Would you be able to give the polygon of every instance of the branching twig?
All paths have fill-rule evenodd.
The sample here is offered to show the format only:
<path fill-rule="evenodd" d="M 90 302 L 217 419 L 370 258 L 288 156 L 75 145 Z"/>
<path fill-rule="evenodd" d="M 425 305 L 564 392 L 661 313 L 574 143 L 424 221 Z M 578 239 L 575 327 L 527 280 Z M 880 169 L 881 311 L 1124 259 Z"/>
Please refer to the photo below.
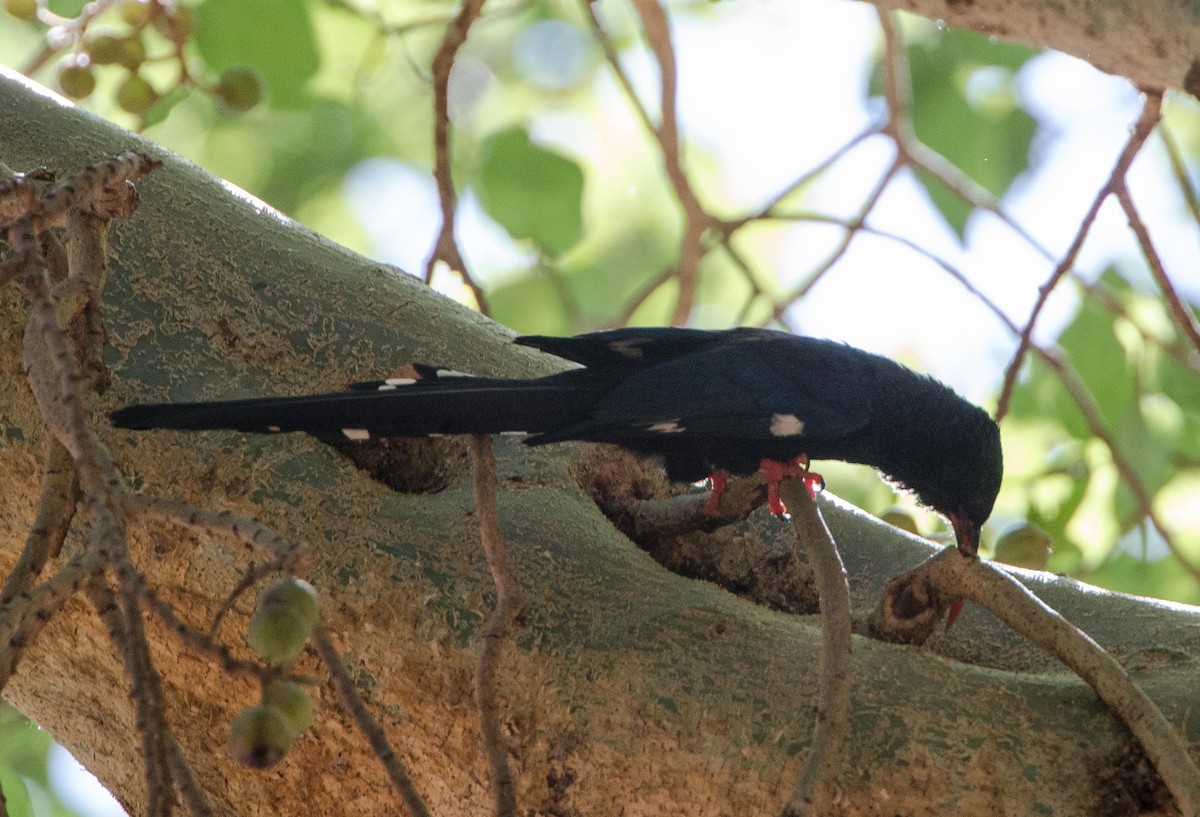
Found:
<path fill-rule="evenodd" d="M 1101 440 L 1108 448 L 1114 464 L 1122 479 L 1129 487 L 1140 513 L 1151 522 L 1162 538 L 1164 542 L 1182 565 L 1196 580 L 1200 582 L 1200 568 L 1184 555 L 1154 507 L 1153 499 L 1128 455 L 1124 452 L 1105 423 L 1101 412 L 1094 399 L 1074 369 L 1055 352 L 1034 346 L 1034 350 L 1043 361 L 1054 370 L 1067 391 L 1080 410 L 1091 434 Z"/>
<path fill-rule="evenodd" d="M 41 629 L 84 583 L 104 568 L 104 562 L 96 554 L 84 553 L 63 566 L 51 579 L 36 587 L 24 590 L 0 607 L 0 691 L 4 688 L 19 662 L 21 651 L 32 643 Z"/>
<path fill-rule="evenodd" d="M 57 556 L 75 514 L 77 482 L 75 469 L 69 454 L 57 440 L 49 439 L 46 444 L 41 490 L 33 523 L 17 563 L 6 578 L 0 593 L 0 608 L 31 585 L 41 573 L 47 561 Z"/>
<path fill-rule="evenodd" d="M 1032 344 L 1032 335 L 1036 323 L 1052 291 L 1073 266 L 1076 258 L 1104 201 L 1123 181 L 1132 163 L 1149 137 L 1160 118 L 1162 95 L 1158 92 L 1147 92 L 1142 112 L 1116 162 L 1107 182 L 1097 194 L 1082 219 L 1073 241 L 1048 280 L 1039 287 L 1038 296 L 1021 332 L 1017 347 L 1007 368 L 997 406 L 996 419 L 1001 420 L 1007 413 L 1020 368 Z"/>
<path fill-rule="evenodd" d="M 392 748 L 381 726 L 370 713 L 358 692 L 353 679 L 347 670 L 323 623 L 317 623 L 310 640 L 329 673 L 331 683 L 345 711 L 353 719 L 368 741 L 375 755 L 384 768 L 392 784 L 403 800 L 411 817 L 430 817 L 430 812 L 417 790 L 403 762 Z"/>
<path fill-rule="evenodd" d="M 177 500 L 140 494 L 127 493 L 121 497 L 123 506 L 129 510 L 156 517 L 195 531 L 225 533 L 274 561 L 278 560 L 286 569 L 295 573 L 310 568 L 314 556 L 304 543 L 281 536 L 262 522 L 226 511 L 216 512 L 199 508 Z"/>
<path fill-rule="evenodd" d="M 141 740 L 147 785 L 147 813 L 155 816 L 169 814 L 173 804 L 172 780 L 167 747 L 167 736 L 170 732 L 161 704 L 161 688 L 157 674 L 148 656 L 135 648 L 134 641 L 145 640 L 141 611 L 134 596 L 135 612 L 127 610 L 103 577 L 98 577 L 87 585 L 88 595 L 114 646 L 123 659 L 131 685 L 131 695 L 135 710 L 135 723 Z M 131 630 L 131 624 L 138 626 Z"/>
<path fill-rule="evenodd" d="M 1165 269 L 1147 228 L 1140 216 L 1123 178 L 1115 185 L 1114 194 L 1126 215 L 1131 229 L 1136 237 L 1152 276 L 1157 283 L 1167 305 L 1169 314 L 1182 335 L 1190 340 L 1195 349 L 1200 353 L 1200 325 L 1189 306 L 1182 301 Z"/>
<path fill-rule="evenodd" d="M 822 634 L 819 696 L 810 752 L 799 780 L 782 812 L 782 817 L 823 817 L 830 814 L 839 792 L 839 781 L 844 759 L 844 749 L 849 727 L 851 677 L 851 615 L 846 572 L 835 544 L 816 503 L 803 481 L 792 478 L 784 481 L 780 487 L 781 495 L 791 514 L 795 537 L 802 544 L 818 588 Z"/>
<path fill-rule="evenodd" d="M 1200 772 L 1189 756 L 1186 742 L 1155 705 L 1133 682 L 1121 665 L 1093 640 L 1044 603 L 1013 577 L 991 563 L 965 557 L 954 548 L 947 548 L 887 588 L 886 594 L 910 592 L 916 585 L 924 586 L 919 595 L 949 599 L 964 598 L 983 606 L 1019 634 L 1056 657 L 1078 674 L 1125 723 L 1140 743 L 1174 797 L 1181 812 L 1186 815 L 1197 814 L 1200 809 Z"/>
<path fill-rule="evenodd" d="M 507 759 L 508 749 L 502 733 L 501 720 L 496 695 L 496 674 L 508 636 L 521 605 L 515 570 L 500 526 L 496 500 L 495 459 L 490 435 L 472 435 L 469 440 L 474 484 L 475 511 L 483 547 L 496 589 L 496 605 L 487 628 L 474 679 L 474 696 L 479 715 L 482 747 L 488 763 L 496 817 L 517 817 L 517 808 L 515 782 Z"/>
<path fill-rule="evenodd" d="M 464 283 L 471 289 L 481 313 L 488 314 L 488 305 L 484 291 L 471 275 L 462 256 L 455 236 L 457 201 L 453 178 L 450 129 L 449 94 L 450 75 L 458 52 L 466 41 L 470 28 L 478 18 L 486 0 L 464 0 L 463 7 L 447 27 L 443 40 L 431 63 L 434 110 L 434 146 L 435 158 L 434 177 L 437 185 L 442 222 L 435 244 L 426 263 L 425 282 L 430 284 L 437 264 L 440 260 L 462 276 Z"/>

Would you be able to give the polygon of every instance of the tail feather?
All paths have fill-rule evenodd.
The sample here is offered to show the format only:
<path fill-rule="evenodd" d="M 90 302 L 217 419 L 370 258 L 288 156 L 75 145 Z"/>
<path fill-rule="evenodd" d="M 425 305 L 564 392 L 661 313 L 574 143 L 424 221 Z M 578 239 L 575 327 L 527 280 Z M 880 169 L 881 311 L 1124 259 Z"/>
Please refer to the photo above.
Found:
<path fill-rule="evenodd" d="M 398 383 L 382 380 L 376 389 L 357 388 L 350 391 L 298 397 L 277 397 L 201 403 L 131 405 L 109 415 L 114 426 L 132 429 L 226 429 L 247 432 L 279 432 L 302 431 L 320 435 L 342 434 L 358 440 L 371 437 L 514 432 L 541 433 L 578 421 L 595 395 L 583 385 L 548 378 L 539 380 L 517 381 L 476 378 Z"/>

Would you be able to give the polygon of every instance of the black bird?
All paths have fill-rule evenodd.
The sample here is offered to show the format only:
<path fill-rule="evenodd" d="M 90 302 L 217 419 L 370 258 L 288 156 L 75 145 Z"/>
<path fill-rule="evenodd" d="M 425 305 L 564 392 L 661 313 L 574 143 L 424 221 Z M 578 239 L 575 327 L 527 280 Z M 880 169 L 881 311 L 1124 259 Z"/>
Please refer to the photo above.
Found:
<path fill-rule="evenodd" d="M 952 522 L 960 550 L 974 555 L 1001 483 L 1002 457 L 998 427 L 988 414 L 934 379 L 916 373 L 888 359 L 840 343 L 751 328 L 716 331 L 670 328 L 628 328 L 564 338 L 539 336 L 519 337 L 516 342 L 579 363 L 584 366 L 531 381 L 473 377 L 435 367 L 417 366 L 421 378 L 398 378 L 354 385 L 340 393 L 200 403 L 132 405 L 111 414 L 113 424 L 122 428 L 227 429 L 249 432 L 305 431 L 321 437 L 342 434 L 349 438 L 524 432 L 530 445 L 572 440 L 611 443 L 661 460 L 671 480 L 693 483 L 715 474 L 715 491 L 721 487 L 721 475 L 748 475 L 767 464 L 769 481 L 797 471 L 809 459 L 831 459 L 870 464 Z"/>

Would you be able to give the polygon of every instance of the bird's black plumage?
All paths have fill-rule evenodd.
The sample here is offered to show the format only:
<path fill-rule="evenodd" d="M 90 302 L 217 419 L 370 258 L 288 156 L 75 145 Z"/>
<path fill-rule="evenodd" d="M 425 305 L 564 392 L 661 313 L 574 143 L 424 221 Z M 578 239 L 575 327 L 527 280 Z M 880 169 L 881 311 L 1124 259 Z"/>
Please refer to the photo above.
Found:
<path fill-rule="evenodd" d="M 356 384 L 345 392 L 302 397 L 267 398 L 209 403 L 136 405 L 112 413 L 113 424 L 124 428 L 229 429 L 254 432 L 305 431 L 319 435 L 344 434 L 351 438 L 478 433 L 527 432 L 530 445 L 570 440 L 606 442 L 661 459 L 672 480 L 693 482 L 721 469 L 738 476 L 755 472 L 762 460 L 786 462 L 802 456 L 870 464 L 952 521 L 961 549 L 973 553 L 1000 486 L 1002 459 L 998 428 L 986 413 L 934 379 L 915 373 L 888 359 L 843 344 L 760 329 L 716 331 L 664 328 L 629 328 L 564 338 L 536 336 L 518 338 L 516 342 L 580 363 L 585 367 L 529 381 L 464 376 L 431 367 L 419 367 L 423 377 Z"/>

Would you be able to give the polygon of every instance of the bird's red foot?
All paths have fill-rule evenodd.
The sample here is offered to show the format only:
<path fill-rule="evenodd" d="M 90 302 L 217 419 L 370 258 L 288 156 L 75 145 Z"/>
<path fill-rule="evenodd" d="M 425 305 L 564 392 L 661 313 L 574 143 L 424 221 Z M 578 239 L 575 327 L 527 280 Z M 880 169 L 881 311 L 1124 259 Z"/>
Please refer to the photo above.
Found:
<path fill-rule="evenodd" d="M 786 508 L 778 493 L 779 482 L 788 477 L 797 477 L 803 480 L 810 494 L 815 497 L 816 493 L 824 489 L 825 483 L 822 475 L 809 471 L 807 455 L 802 454 L 787 463 L 764 459 L 760 461 L 759 467 L 767 481 L 768 491 L 768 506 L 771 513 L 778 516 L 786 514 Z"/>
<path fill-rule="evenodd" d="M 717 469 L 708 477 L 711 485 L 711 492 L 705 507 L 705 515 L 711 517 L 718 517 L 720 514 L 720 499 L 728 483 L 729 477 L 729 472 L 724 469 Z"/>

